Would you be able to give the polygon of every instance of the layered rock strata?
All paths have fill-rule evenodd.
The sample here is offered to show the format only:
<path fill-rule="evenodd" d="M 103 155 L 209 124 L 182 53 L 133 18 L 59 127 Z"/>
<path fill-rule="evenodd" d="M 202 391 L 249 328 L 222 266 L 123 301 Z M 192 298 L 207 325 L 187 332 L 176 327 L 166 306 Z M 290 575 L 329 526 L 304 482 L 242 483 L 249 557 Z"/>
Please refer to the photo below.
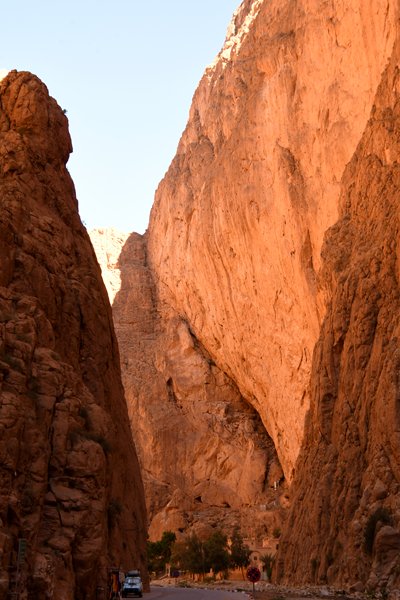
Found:
<path fill-rule="evenodd" d="M 0 84 L 0 461 L 0 599 L 19 591 L 24 598 L 90 599 L 106 593 L 109 566 L 144 568 L 146 525 L 143 490 L 120 377 L 118 348 L 114 334 L 109 303 L 89 237 L 79 219 L 73 183 L 65 166 L 72 148 L 65 115 L 38 79 L 30 74 L 13 71 Z"/>
<path fill-rule="evenodd" d="M 213 361 L 192 333 L 188 324 L 173 308 L 159 301 L 155 282 L 147 263 L 145 235 L 131 234 L 123 246 L 124 236 L 116 231 L 93 230 L 89 234 L 98 253 L 106 285 L 120 278 L 121 285 L 113 304 L 113 316 L 121 354 L 121 365 L 131 424 L 141 463 L 149 518 L 149 534 L 151 539 L 160 539 L 163 531 L 170 530 L 180 533 L 196 532 L 200 535 L 207 535 L 218 525 L 230 533 L 238 524 L 246 538 L 257 539 L 272 537 L 273 529 L 280 526 L 285 505 L 285 485 L 274 491 L 274 485 L 283 475 L 273 445 L 256 412 L 242 397 L 236 385 Z M 118 261 L 108 259 L 120 242 L 121 251 Z"/>
<path fill-rule="evenodd" d="M 220 368 L 236 382 L 242 395 L 256 408 L 273 440 L 287 478 L 291 478 L 303 437 L 304 418 L 309 406 L 309 380 L 313 348 L 317 340 L 324 309 L 323 297 L 317 296 L 316 275 L 324 232 L 337 218 L 340 180 L 364 129 L 380 77 L 392 49 L 398 8 L 397 2 L 353 0 L 338 3 L 303 0 L 244 1 L 234 16 L 223 51 L 205 74 L 195 94 L 188 123 L 171 166 L 157 192 L 148 230 L 149 263 L 154 272 L 160 296 L 190 323 L 190 329 Z"/>
<path fill-rule="evenodd" d="M 314 356 L 311 384 L 313 403 L 298 470 L 291 518 L 282 544 L 278 574 L 284 580 L 341 582 L 358 582 L 359 589 L 400 589 L 400 397 L 399 393 L 400 355 L 400 311 L 399 262 L 400 136 L 400 36 L 378 91 L 369 121 L 356 152 L 344 174 L 340 219 L 328 232 L 323 249 L 323 268 L 320 279 L 330 301 Z"/>

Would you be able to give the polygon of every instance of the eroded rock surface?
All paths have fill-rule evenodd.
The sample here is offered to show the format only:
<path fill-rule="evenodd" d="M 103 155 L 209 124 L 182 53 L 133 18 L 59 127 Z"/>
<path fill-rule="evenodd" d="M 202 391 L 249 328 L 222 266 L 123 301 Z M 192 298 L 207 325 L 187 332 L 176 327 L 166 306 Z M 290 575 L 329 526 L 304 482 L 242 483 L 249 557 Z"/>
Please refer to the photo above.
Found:
<path fill-rule="evenodd" d="M 399 205 L 400 193 L 400 75 L 398 66 L 400 59 L 400 37 L 377 94 L 371 116 L 359 146 L 344 175 L 340 219 L 328 232 L 323 251 L 322 283 L 331 299 L 315 352 L 312 376 L 312 409 L 296 480 L 292 514 L 281 548 L 280 576 L 284 580 L 342 582 L 359 582 L 361 589 L 398 589 L 400 584 L 400 419 L 399 375 L 400 371 Z"/>
<path fill-rule="evenodd" d="M 143 321 L 143 370 L 160 374 L 151 379 L 152 392 L 163 399 L 157 419 L 168 429 L 178 410 L 184 411 L 189 434 L 194 417 L 193 406 L 214 403 L 208 428 L 221 425 L 217 396 L 197 385 L 196 372 L 210 382 L 221 373 L 240 399 L 254 406 L 272 438 L 287 480 L 295 479 L 291 516 L 280 549 L 276 573 L 281 580 L 354 584 L 354 589 L 399 588 L 399 513 L 398 332 L 398 111 L 399 107 L 398 46 L 392 53 L 398 30 L 399 4 L 393 0 L 325 2 L 278 0 L 246 0 L 235 14 L 223 51 L 206 72 L 194 97 L 189 120 L 170 168 L 159 187 L 151 215 L 141 272 L 130 275 L 140 307 L 148 303 L 154 316 L 136 310 L 125 322 Z M 145 411 L 140 376 L 125 364 L 132 376 L 130 397 Z M 152 347 L 156 363 L 150 363 L 144 347 L 162 332 L 168 342 Z M 162 526 L 186 497 L 175 495 L 167 511 L 159 511 Z M 224 475 L 242 491 L 234 472 Z M 189 450 L 196 466 L 196 436 Z M 304 425 L 312 397 L 312 404 L 305 436 Z M 179 481 L 180 472 L 171 470 L 171 480 Z M 231 395 L 226 406 L 239 406 Z M 151 278 L 144 286 L 141 277 Z"/>
<path fill-rule="evenodd" d="M 152 539 L 160 539 L 163 531 L 187 532 L 194 531 L 206 536 L 217 525 L 230 531 L 238 524 L 245 535 L 253 539 L 272 537 L 273 529 L 280 525 L 285 504 L 284 486 L 274 490 L 274 485 L 283 475 L 273 445 L 256 412 L 242 397 L 235 383 L 217 367 L 192 333 L 186 321 L 172 307 L 159 302 L 155 282 L 146 260 L 146 237 L 133 233 L 122 246 L 123 236 L 112 231 L 106 232 L 90 231 L 94 247 L 98 250 L 104 278 L 116 279 L 114 270 L 118 268 L 121 287 L 113 302 L 113 316 L 120 349 L 123 379 L 132 429 L 142 468 L 149 518 L 149 534 Z M 122 245 L 118 262 L 104 260 L 110 253 L 104 243 L 115 249 L 119 239 Z"/>
<path fill-rule="evenodd" d="M 65 165 L 72 149 L 65 115 L 48 93 L 46 87 L 33 75 L 13 71 L 0 84 L 0 521 L 0 599 L 14 590 L 19 540 L 26 540 L 26 555 L 19 568 L 21 597 L 36 599 L 56 597 L 67 600 L 96 598 L 96 586 L 107 588 L 108 567 L 113 566 L 144 567 L 146 524 L 143 489 L 130 429 L 119 369 L 118 350 L 113 330 L 110 307 L 90 240 L 79 219 L 73 184 Z"/>
<path fill-rule="evenodd" d="M 323 298 L 317 296 L 316 280 L 324 231 L 337 219 L 340 182 L 345 166 L 350 159 L 365 127 L 380 78 L 393 46 L 398 6 L 396 1 L 379 0 L 373 3 L 356 0 L 322 3 L 309 0 L 256 0 L 243 2 L 230 27 L 227 42 L 217 61 L 207 70 L 195 94 L 188 124 L 168 173 L 158 188 L 149 226 L 149 262 L 155 274 L 159 292 L 190 324 L 191 330 L 220 368 L 234 379 L 244 397 L 256 408 L 275 444 L 287 478 L 291 478 L 303 437 L 304 418 L 309 406 L 309 380 L 313 348 L 318 337 L 323 310 Z"/>

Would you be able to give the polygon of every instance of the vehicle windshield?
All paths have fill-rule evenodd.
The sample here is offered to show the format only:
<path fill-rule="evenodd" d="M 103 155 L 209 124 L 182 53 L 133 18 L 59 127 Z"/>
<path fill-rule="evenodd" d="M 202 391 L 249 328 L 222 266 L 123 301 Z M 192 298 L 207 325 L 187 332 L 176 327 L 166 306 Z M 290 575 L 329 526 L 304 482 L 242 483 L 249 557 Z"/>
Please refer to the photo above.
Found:
<path fill-rule="evenodd" d="M 127 584 L 131 584 L 129 585 L 136 584 L 140 584 L 140 578 L 138 577 L 127 577 L 124 583 Z"/>

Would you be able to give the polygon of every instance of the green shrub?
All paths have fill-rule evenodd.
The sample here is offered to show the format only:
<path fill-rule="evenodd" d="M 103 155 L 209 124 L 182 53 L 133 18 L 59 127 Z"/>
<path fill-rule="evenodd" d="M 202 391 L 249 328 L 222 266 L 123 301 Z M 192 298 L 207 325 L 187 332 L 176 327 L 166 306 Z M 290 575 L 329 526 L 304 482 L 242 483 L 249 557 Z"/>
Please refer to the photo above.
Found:
<path fill-rule="evenodd" d="M 267 575 L 269 581 L 271 581 L 272 571 L 273 565 L 275 560 L 275 556 L 274 555 L 270 553 L 266 553 L 260 557 L 260 559 L 263 565 L 263 568 Z"/>

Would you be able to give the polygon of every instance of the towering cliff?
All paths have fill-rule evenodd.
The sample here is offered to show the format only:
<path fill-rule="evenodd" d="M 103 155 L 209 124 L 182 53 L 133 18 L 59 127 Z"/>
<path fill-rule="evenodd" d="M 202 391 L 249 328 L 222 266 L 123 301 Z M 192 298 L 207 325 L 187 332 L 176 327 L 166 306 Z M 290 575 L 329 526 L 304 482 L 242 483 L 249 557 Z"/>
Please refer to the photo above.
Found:
<path fill-rule="evenodd" d="M 168 172 L 158 188 L 146 237 L 128 237 L 120 258 L 121 287 L 114 304 L 132 421 L 146 475 L 146 492 L 155 534 L 166 528 L 185 529 L 193 518 L 210 523 L 208 511 L 196 511 L 196 502 L 231 510 L 238 503 L 265 501 L 270 466 L 281 464 L 287 480 L 292 483 L 290 516 L 279 549 L 275 574 L 280 581 L 355 584 L 357 589 L 399 587 L 400 512 L 398 339 L 399 131 L 399 5 L 395 0 L 323 2 L 308 0 L 245 0 L 234 15 L 224 48 L 204 76 L 194 96 L 189 121 Z M 257 475 L 265 464 L 266 486 L 243 477 L 247 441 L 255 440 Z M 248 404 L 257 411 L 278 453 L 264 452 L 268 442 Z M 168 449 L 179 428 L 179 450 L 170 453 Z M 230 522 L 225 510 L 218 522 Z M 184 470 L 176 468 L 176 456 Z"/>
<path fill-rule="evenodd" d="M 383 69 L 392 50 L 398 6 L 394 0 L 329 2 L 305 0 L 248 0 L 242 3 L 232 22 L 224 49 L 204 76 L 194 96 L 189 121 L 169 171 L 159 187 L 151 215 L 148 240 L 149 263 L 154 271 L 159 292 L 190 324 L 190 328 L 218 365 L 234 379 L 244 397 L 256 408 L 275 444 L 286 475 L 290 480 L 303 437 L 304 418 L 309 406 L 309 380 L 312 354 L 324 309 L 322 298 L 317 296 L 316 276 L 320 263 L 320 248 L 325 231 L 337 219 L 340 182 L 346 163 L 350 160 L 366 124 Z"/>
<path fill-rule="evenodd" d="M 96 598 L 96 587 L 107 589 L 108 568 L 112 566 L 143 567 L 146 527 L 143 490 L 120 377 L 118 350 L 113 330 L 110 307 L 90 240 L 79 219 L 73 184 L 65 166 L 71 149 L 66 117 L 40 81 L 31 74 L 12 71 L 0 84 L 0 460 L 0 599 L 17 586 L 35 600 L 43 598 L 83 599 Z"/>
<path fill-rule="evenodd" d="M 299 581 L 308 580 L 395 586 L 398 578 L 399 515 L 397 337 L 398 268 L 396 238 L 398 234 L 397 189 L 397 50 L 379 88 L 398 33 L 399 6 L 395 1 L 316 2 L 309 0 L 244 0 L 234 17 L 224 49 L 205 74 L 195 94 L 188 123 L 169 171 L 157 190 L 148 231 L 148 260 L 161 302 L 173 307 L 217 366 L 234 381 L 243 397 L 256 409 L 273 440 L 287 479 L 295 481 L 292 514 L 279 558 L 278 577 Z M 324 250 L 324 263 L 320 257 L 324 235 L 332 225 Z M 304 422 L 312 397 L 312 405 L 305 437 Z"/>
<path fill-rule="evenodd" d="M 398 39 L 389 65 L 384 74 L 365 132 L 343 177 L 340 219 L 328 232 L 324 246 L 321 279 L 330 301 L 314 356 L 312 375 L 312 409 L 296 477 L 292 512 L 285 538 L 281 545 L 280 578 L 290 580 L 295 575 L 298 580 L 357 582 L 371 589 L 400 587 L 400 332 L 399 242 L 400 220 L 400 164 L 398 160 L 400 149 L 400 39 Z"/>
<path fill-rule="evenodd" d="M 124 242 L 125 236 L 113 230 L 92 230 L 90 234 L 100 262 L 107 287 L 111 290 L 113 281 L 119 280 L 121 286 L 113 302 L 113 315 L 121 356 L 121 366 L 131 425 L 142 469 L 149 520 L 150 539 L 160 539 L 163 531 L 172 530 L 176 533 L 194 531 L 201 535 L 208 535 L 216 525 L 230 532 L 239 524 L 244 535 L 251 539 L 269 539 L 275 548 L 272 531 L 281 525 L 283 511 L 286 506 L 285 485 L 274 490 L 274 483 L 280 480 L 282 472 L 272 441 L 266 432 L 256 411 L 244 400 L 235 384 L 214 362 L 192 333 L 188 324 L 173 308 L 159 301 L 155 282 L 146 260 L 146 237 L 134 233 Z"/>

